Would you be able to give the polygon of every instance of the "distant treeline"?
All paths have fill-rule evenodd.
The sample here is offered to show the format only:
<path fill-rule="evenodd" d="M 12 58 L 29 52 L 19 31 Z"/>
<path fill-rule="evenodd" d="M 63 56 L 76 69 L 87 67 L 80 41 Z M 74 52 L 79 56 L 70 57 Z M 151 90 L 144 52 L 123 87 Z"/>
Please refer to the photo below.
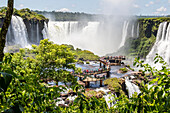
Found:
<path fill-rule="evenodd" d="M 89 14 L 76 12 L 72 13 L 74 12 L 59 12 L 51 11 L 53 12 L 41 11 L 34 11 L 37 12 L 39 14 L 41 14 L 45 16 L 45 17 L 51 19 L 49 20 L 58 21 L 96 21 L 103 20 L 104 18 L 104 16 L 99 14 Z"/>
<path fill-rule="evenodd" d="M 115 15 L 111 15 L 97 14 L 91 14 L 76 12 L 62 12 L 50 11 L 52 12 L 44 11 L 40 11 L 37 10 L 33 12 L 38 12 L 36 13 L 46 16 L 44 17 L 51 19 L 49 20 L 58 21 L 98 21 L 107 20 L 115 17 L 113 16 Z M 170 17 L 170 15 L 166 16 L 149 16 L 142 15 L 138 16 L 134 16 L 134 17 L 141 18 L 151 18 L 166 17 Z M 121 19 L 121 16 L 120 17 Z"/>

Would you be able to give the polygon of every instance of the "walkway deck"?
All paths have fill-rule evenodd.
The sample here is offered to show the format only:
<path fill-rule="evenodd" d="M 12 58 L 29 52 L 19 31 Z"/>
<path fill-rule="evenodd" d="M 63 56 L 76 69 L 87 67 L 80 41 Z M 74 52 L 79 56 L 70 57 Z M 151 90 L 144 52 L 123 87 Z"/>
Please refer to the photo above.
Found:
<path fill-rule="evenodd" d="M 108 57 L 101 57 L 99 61 L 100 61 L 100 66 L 101 68 L 101 63 L 105 66 L 120 66 L 122 64 L 122 60 L 126 60 L 125 56 L 116 56 L 114 57 L 110 56 Z"/>

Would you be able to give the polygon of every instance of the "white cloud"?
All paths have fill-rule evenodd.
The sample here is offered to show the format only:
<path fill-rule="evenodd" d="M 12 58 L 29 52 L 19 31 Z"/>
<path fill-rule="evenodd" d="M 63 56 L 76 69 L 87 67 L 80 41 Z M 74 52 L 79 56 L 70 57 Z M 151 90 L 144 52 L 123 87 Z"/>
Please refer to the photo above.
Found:
<path fill-rule="evenodd" d="M 76 5 L 74 4 L 70 5 L 73 7 L 76 7 Z"/>
<path fill-rule="evenodd" d="M 167 8 L 166 8 L 163 6 L 161 7 L 155 10 L 157 11 L 153 13 L 156 14 L 166 15 L 164 14 L 167 10 Z"/>
<path fill-rule="evenodd" d="M 150 4 L 154 4 L 154 2 L 152 0 L 149 4 L 152 5 Z"/>
<path fill-rule="evenodd" d="M 56 10 L 56 12 L 70 12 L 70 10 L 66 8 L 61 8 L 63 9 Z"/>
<path fill-rule="evenodd" d="M 160 14 L 160 12 L 154 12 L 154 14 Z"/>
<path fill-rule="evenodd" d="M 167 11 L 167 8 L 166 8 L 162 6 L 163 7 L 161 7 L 155 10 L 158 12 L 163 12 Z"/>
<path fill-rule="evenodd" d="M 135 0 L 101 0 L 100 4 L 101 4 L 102 9 L 102 13 L 107 14 L 122 15 L 127 15 L 131 14 L 135 11 L 134 9 L 134 5 L 133 5 Z"/>
<path fill-rule="evenodd" d="M 22 8 L 25 6 L 22 4 L 20 4 L 19 7 Z"/>
<path fill-rule="evenodd" d="M 144 5 L 147 7 L 148 7 L 154 4 L 154 3 L 155 2 L 151 1 L 147 4 Z"/>
<path fill-rule="evenodd" d="M 139 8 L 139 5 L 135 4 L 133 4 L 133 7 L 138 8 Z"/>
<path fill-rule="evenodd" d="M 170 0 L 168 0 L 168 3 L 170 3 Z"/>
<path fill-rule="evenodd" d="M 145 4 L 146 7 L 149 7 L 149 4 Z"/>

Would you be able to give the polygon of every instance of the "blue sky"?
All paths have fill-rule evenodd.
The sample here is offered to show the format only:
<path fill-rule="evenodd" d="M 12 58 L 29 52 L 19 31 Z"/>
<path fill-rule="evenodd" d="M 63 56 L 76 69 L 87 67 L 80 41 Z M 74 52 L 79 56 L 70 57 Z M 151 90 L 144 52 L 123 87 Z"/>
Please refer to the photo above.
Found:
<path fill-rule="evenodd" d="M 139 14 L 146 15 L 157 15 L 170 14 L 170 0 L 14 0 L 15 2 L 14 6 L 18 9 L 25 8 L 29 8 L 33 10 L 38 10 L 57 11 L 63 11 L 78 12 L 82 12 L 95 14 L 99 14 L 109 12 L 113 13 L 113 14 L 117 12 L 118 14 L 119 12 L 141 15 Z M 5 6 L 7 1 L 8 0 L 1 0 L 0 5 L 1 6 Z"/>

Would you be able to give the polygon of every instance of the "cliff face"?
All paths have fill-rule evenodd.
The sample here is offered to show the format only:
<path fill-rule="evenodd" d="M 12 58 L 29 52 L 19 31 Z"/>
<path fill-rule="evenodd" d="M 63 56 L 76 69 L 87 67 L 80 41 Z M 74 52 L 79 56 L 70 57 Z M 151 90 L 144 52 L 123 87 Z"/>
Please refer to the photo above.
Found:
<path fill-rule="evenodd" d="M 39 41 L 37 40 L 42 40 L 43 38 L 42 30 L 44 29 L 44 22 L 48 23 L 48 20 L 37 20 L 36 18 L 33 20 L 23 19 L 24 22 L 26 26 L 28 34 L 28 41 L 33 44 L 37 44 Z M 1 29 L 4 19 L 3 18 L 0 18 L 0 27 Z M 13 32 L 11 32 L 11 35 L 13 35 Z M 37 37 L 38 35 L 38 39 Z"/>
<path fill-rule="evenodd" d="M 166 17 L 161 17 L 159 18 L 148 18 L 138 19 L 139 27 L 139 38 L 133 39 L 135 38 L 129 38 L 127 39 L 125 44 L 124 47 L 120 48 L 116 53 L 110 55 L 123 55 L 137 57 L 145 58 L 150 51 L 156 40 L 156 37 L 160 23 L 165 22 L 165 21 L 170 22 L 170 18 Z"/>
<path fill-rule="evenodd" d="M 43 16 L 44 15 L 37 14 L 37 13 L 30 10 L 31 9 L 25 8 L 27 9 L 22 9 L 20 10 L 14 9 L 14 13 L 13 14 L 14 16 L 18 16 L 22 18 L 26 27 L 28 35 L 28 39 L 29 43 L 36 44 L 38 44 L 41 39 L 42 41 L 43 37 L 42 31 L 44 28 L 44 22 L 48 23 L 48 19 Z M 6 8 L 4 7 L 5 8 L 1 8 L 0 13 L 0 27 L 1 29 L 4 20 L 4 16 L 6 12 Z M 10 39 L 11 41 L 14 36 L 14 34 L 13 30 L 10 30 Z"/>
<path fill-rule="evenodd" d="M 36 19 L 32 20 L 24 19 L 24 22 L 26 26 L 28 34 L 28 41 L 33 44 L 37 44 L 39 41 L 40 40 L 44 39 L 43 38 L 42 30 L 44 29 L 44 22 L 48 23 L 48 20 L 38 20 Z"/>

